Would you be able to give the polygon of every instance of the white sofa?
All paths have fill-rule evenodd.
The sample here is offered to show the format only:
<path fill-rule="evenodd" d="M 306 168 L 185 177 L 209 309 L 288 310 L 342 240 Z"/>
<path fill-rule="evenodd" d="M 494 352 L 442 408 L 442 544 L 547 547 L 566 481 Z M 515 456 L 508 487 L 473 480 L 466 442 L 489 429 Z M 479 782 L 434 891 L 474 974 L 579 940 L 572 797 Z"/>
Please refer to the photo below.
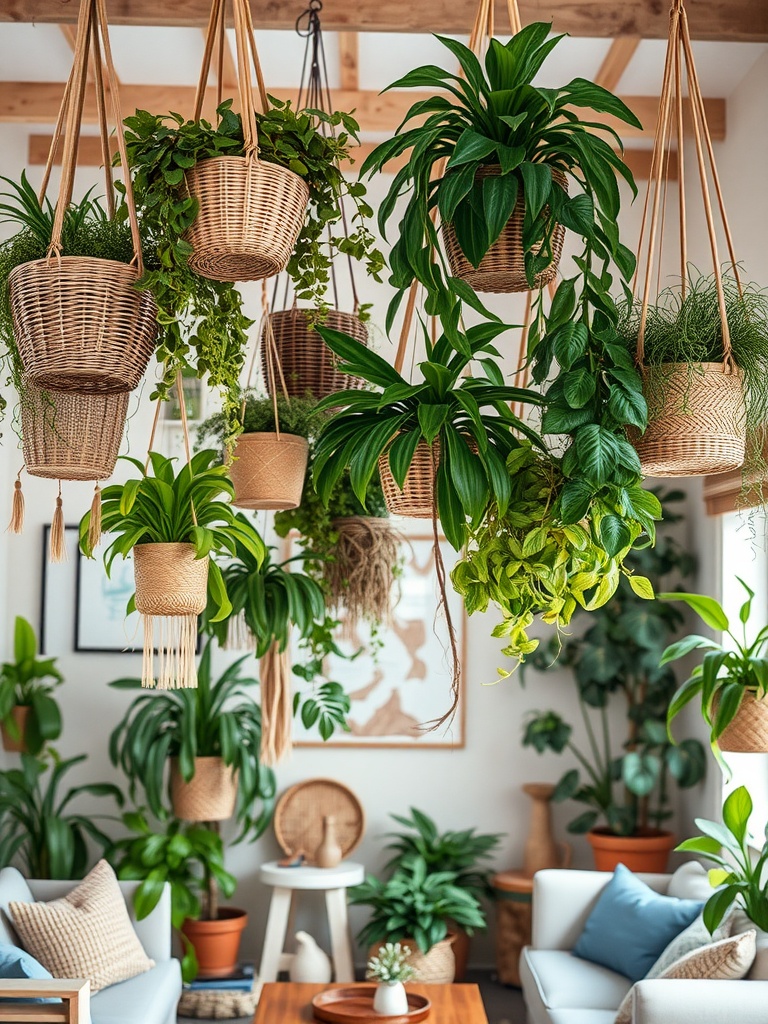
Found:
<path fill-rule="evenodd" d="M 157 906 L 143 921 L 137 921 L 133 907 L 133 897 L 139 882 L 119 882 L 136 933 L 146 953 L 157 964 L 153 969 L 132 979 L 101 990 L 90 997 L 90 1018 L 87 1005 L 81 1011 L 82 1021 L 94 1024 L 176 1024 L 176 1007 L 182 992 L 180 963 L 171 956 L 171 923 L 170 889 L 167 885 Z M 38 901 L 49 901 L 66 895 L 78 883 L 69 881 L 26 880 L 15 868 L 3 868 L 0 872 L 0 942 L 19 945 L 7 912 L 9 902 L 28 901 L 31 897 Z M 3 1014 L 3 1002 L 0 1000 L 0 1021 L 7 1019 Z M 2 982 L 0 982 L 0 998 L 2 994 Z"/>
<path fill-rule="evenodd" d="M 611 873 L 568 870 L 543 870 L 534 877 L 532 945 L 523 949 L 520 965 L 521 982 L 530 1024 L 613 1024 L 619 1005 L 632 986 L 630 980 L 606 968 L 574 956 L 571 952 L 600 893 L 612 877 Z M 768 1024 L 768 982 L 671 980 L 643 980 L 635 986 L 633 998 L 633 1024 L 725 1024 L 730 1020 L 743 1024 Z M 649 886 L 661 893 L 666 892 L 671 875 L 639 875 Z"/>

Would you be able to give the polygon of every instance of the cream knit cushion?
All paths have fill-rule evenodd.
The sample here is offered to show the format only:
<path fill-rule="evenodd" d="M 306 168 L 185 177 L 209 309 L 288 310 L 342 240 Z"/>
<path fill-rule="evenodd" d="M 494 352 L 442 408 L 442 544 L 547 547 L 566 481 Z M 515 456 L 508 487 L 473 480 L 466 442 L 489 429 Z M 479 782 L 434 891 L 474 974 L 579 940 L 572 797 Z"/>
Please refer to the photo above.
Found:
<path fill-rule="evenodd" d="M 670 966 L 660 977 L 665 979 L 738 980 L 746 976 L 755 958 L 756 930 L 752 929 L 742 934 L 730 937 L 693 951 L 682 957 Z M 620 1005 L 615 1024 L 632 1024 L 632 989 Z"/>
<path fill-rule="evenodd" d="M 155 964 L 146 954 L 133 928 L 115 873 L 107 861 L 101 860 L 78 886 L 65 897 L 48 902 L 10 902 L 9 912 L 24 949 L 37 959 L 56 978 L 85 978 L 90 980 L 92 992 L 129 979 L 151 969 Z"/>

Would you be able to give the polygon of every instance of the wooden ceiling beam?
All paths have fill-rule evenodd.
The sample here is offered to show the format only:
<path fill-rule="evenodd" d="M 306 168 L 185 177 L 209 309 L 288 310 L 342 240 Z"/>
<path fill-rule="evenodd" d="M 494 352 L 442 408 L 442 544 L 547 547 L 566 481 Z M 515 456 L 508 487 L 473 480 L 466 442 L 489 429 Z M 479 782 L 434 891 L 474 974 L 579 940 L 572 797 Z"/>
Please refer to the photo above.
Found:
<path fill-rule="evenodd" d="M 413 102 L 426 98 L 427 93 L 396 91 L 380 94 L 370 91 L 334 90 L 332 96 L 335 107 L 341 110 L 353 110 L 363 132 L 392 132 Z M 0 123 L 37 124 L 51 124 L 55 122 L 64 88 L 62 83 L 0 82 Z M 175 110 L 188 117 L 192 114 L 195 89 L 190 86 L 172 86 L 122 85 L 121 90 L 121 106 L 126 113 L 141 109 L 157 112 Z M 602 121 L 616 129 L 624 140 L 636 137 L 653 138 L 658 110 L 658 97 L 622 97 L 644 126 L 642 131 L 631 128 L 606 115 L 601 115 Z M 714 141 L 725 139 L 726 100 L 709 98 L 705 102 L 710 132 Z M 96 109 L 93 89 L 88 89 L 83 119 L 86 124 L 96 124 Z M 208 117 L 215 111 L 216 90 L 209 88 L 204 109 Z M 280 99 L 295 99 L 295 90 L 272 88 L 271 93 Z"/>
<path fill-rule="evenodd" d="M 594 79 L 594 83 L 612 92 L 616 89 L 619 82 L 634 54 L 641 40 L 639 36 L 624 36 L 614 39 Z"/>
<path fill-rule="evenodd" d="M 340 32 L 338 36 L 340 72 L 340 87 L 345 90 L 357 90 L 359 86 L 359 57 L 358 34 L 353 32 Z"/>
<path fill-rule="evenodd" d="M 532 21 L 552 21 L 554 30 L 582 37 L 615 38 L 621 36 L 638 36 L 644 38 L 666 38 L 668 33 L 668 3 L 651 0 L 519 0 L 523 25 Z M 368 0 L 324 0 L 323 27 L 326 31 L 374 31 L 469 34 L 477 9 L 477 0 Z M 689 0 L 688 11 L 692 36 L 697 39 L 743 41 L 768 41 L 768 5 L 761 0 Z M 211 0 L 175 0 L 168 2 L 153 0 L 109 0 L 109 14 L 112 24 L 202 26 L 207 24 Z M 0 0 L 0 21 L 47 23 L 75 22 L 77 17 L 77 3 L 59 0 Z M 256 28 L 294 30 L 296 6 L 277 0 L 250 0 Z M 507 25 L 506 0 L 495 0 L 497 26 Z"/>

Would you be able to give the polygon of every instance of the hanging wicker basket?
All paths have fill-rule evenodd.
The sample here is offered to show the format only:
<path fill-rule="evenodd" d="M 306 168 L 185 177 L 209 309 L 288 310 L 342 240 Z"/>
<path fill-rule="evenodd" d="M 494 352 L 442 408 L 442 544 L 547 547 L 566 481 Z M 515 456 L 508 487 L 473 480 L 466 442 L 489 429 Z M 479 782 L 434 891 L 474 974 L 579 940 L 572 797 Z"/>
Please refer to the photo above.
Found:
<path fill-rule="evenodd" d="M 292 397 L 303 397 L 310 395 L 318 400 L 338 391 L 365 388 L 365 383 L 362 379 L 339 371 L 337 367 L 338 360 L 309 322 L 306 311 L 295 307 L 288 310 L 275 312 L 269 315 L 279 365 L 285 382 L 287 394 Z M 368 344 L 368 330 L 356 314 L 330 310 L 321 325 L 346 334 L 363 344 Z M 262 333 L 262 370 L 269 392 L 269 376 L 267 368 L 266 323 Z"/>
<path fill-rule="evenodd" d="M 436 440 L 431 448 L 424 440 L 420 440 L 417 445 L 401 491 L 395 480 L 390 469 L 388 451 L 379 457 L 379 469 L 385 501 L 390 514 L 414 518 L 433 519 L 435 475 L 440 456 L 439 440 Z"/>
<path fill-rule="evenodd" d="M 195 250 L 189 259 L 189 266 L 203 277 L 224 282 L 257 280 L 273 276 L 285 269 L 305 219 L 309 195 L 308 187 L 302 178 L 285 168 L 253 158 L 225 156 L 202 161 L 186 173 L 186 186 L 189 194 L 199 202 L 197 218 L 185 237 Z"/>
<path fill-rule="evenodd" d="M 15 338 L 27 380 L 41 388 L 90 394 L 115 394 L 132 391 L 138 386 L 152 354 L 157 331 L 157 308 L 151 293 L 135 288 L 140 275 L 137 267 L 109 260 L 81 257 L 51 257 L 22 264 L 10 273 L 9 286 Z"/>
<path fill-rule="evenodd" d="M 746 690 L 737 714 L 718 739 L 718 745 L 722 751 L 741 753 L 768 753 L 768 696 L 758 701 L 752 690 Z"/>
<path fill-rule="evenodd" d="M 207 601 L 208 557 L 196 559 L 194 546 L 190 543 L 145 543 L 136 545 L 133 550 L 136 593 L 136 608 L 140 613 L 150 616 L 179 616 L 198 615 L 205 609 Z"/>
<path fill-rule="evenodd" d="M 194 762 L 194 774 L 188 783 L 183 779 L 177 758 L 171 758 L 170 787 L 172 807 L 175 816 L 185 821 L 220 821 L 229 819 L 234 813 L 237 795 L 237 774 L 232 767 L 225 764 L 222 757 L 195 757 Z"/>
<path fill-rule="evenodd" d="M 236 492 L 232 504 L 239 508 L 267 510 L 284 510 L 296 508 L 300 505 L 308 459 L 309 446 L 306 439 L 289 433 L 257 432 L 241 434 L 238 438 L 234 450 L 234 460 L 228 469 Z"/>
<path fill-rule="evenodd" d="M 443 240 L 452 275 L 466 281 L 475 291 L 499 293 L 525 292 L 532 289 L 526 276 L 522 234 L 524 215 L 523 195 L 520 190 L 514 211 L 499 237 L 491 246 L 478 267 L 474 267 L 464 254 L 458 241 L 453 225 L 449 222 L 442 225 Z M 556 276 L 564 242 L 565 230 L 563 225 L 555 224 L 552 234 L 552 262 L 535 276 L 534 288 L 540 288 L 550 283 Z M 552 176 L 555 183 L 567 192 L 567 181 L 565 175 L 556 170 L 552 170 Z M 480 167 L 477 173 L 478 178 L 499 174 L 499 167 Z"/>
<path fill-rule="evenodd" d="M 643 475 L 655 477 L 685 477 L 724 473 L 741 467 L 745 459 L 746 423 L 742 372 L 737 368 L 731 372 L 725 371 L 723 363 L 705 363 L 694 366 L 686 363 L 643 366 L 644 392 L 649 406 L 649 424 L 643 436 L 634 433 L 631 439 L 640 457 Z"/>
<path fill-rule="evenodd" d="M 122 441 L 129 400 L 128 393 L 113 395 L 86 395 L 64 392 L 46 392 L 25 381 L 20 403 L 23 453 L 26 470 L 30 475 L 49 479 L 72 480 L 106 480 L 113 473 Z"/>

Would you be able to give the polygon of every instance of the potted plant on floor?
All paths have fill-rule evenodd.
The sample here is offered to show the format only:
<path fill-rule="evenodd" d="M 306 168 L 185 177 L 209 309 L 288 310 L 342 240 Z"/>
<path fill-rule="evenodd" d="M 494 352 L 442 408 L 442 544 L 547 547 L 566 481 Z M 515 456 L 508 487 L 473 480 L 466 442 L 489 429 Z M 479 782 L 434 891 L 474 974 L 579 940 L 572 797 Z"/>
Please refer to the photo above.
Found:
<path fill-rule="evenodd" d="M 579 765 L 563 774 L 552 797 L 556 800 L 574 799 L 588 808 L 568 825 L 570 832 L 587 834 L 599 870 L 612 870 L 619 861 L 634 870 L 664 871 L 675 837 L 663 827 L 671 815 L 669 807 L 671 782 L 685 789 L 700 782 L 707 767 L 701 743 L 691 737 L 676 746 L 668 740 L 665 724 L 667 709 L 677 684 L 673 671 L 661 662 L 664 648 L 684 623 L 680 612 L 667 600 L 648 601 L 632 589 L 633 576 L 622 580 L 610 601 L 592 613 L 586 632 L 551 644 L 531 658 L 535 670 L 566 667 L 572 670 L 588 740 L 587 749 L 574 742 L 572 726 L 554 711 L 533 713 L 526 723 L 523 743 L 539 752 L 570 753 Z M 632 551 L 626 559 L 627 568 L 641 574 L 657 589 L 670 580 L 684 580 L 695 571 L 695 560 L 666 529 L 654 545 Z M 664 524 L 673 525 L 682 518 L 673 509 L 684 496 L 679 492 L 661 493 Z M 611 709 L 616 703 L 626 710 L 626 734 L 619 744 L 611 739 Z"/>
<path fill-rule="evenodd" d="M 14 662 L 4 662 L 0 668 L 0 724 L 4 749 L 38 755 L 46 743 L 57 739 L 61 732 L 61 714 L 57 703 L 52 695 L 56 687 L 63 682 L 63 677 L 57 667 L 55 658 L 37 659 L 37 640 L 32 626 L 22 616 L 16 616 L 14 630 Z"/>

